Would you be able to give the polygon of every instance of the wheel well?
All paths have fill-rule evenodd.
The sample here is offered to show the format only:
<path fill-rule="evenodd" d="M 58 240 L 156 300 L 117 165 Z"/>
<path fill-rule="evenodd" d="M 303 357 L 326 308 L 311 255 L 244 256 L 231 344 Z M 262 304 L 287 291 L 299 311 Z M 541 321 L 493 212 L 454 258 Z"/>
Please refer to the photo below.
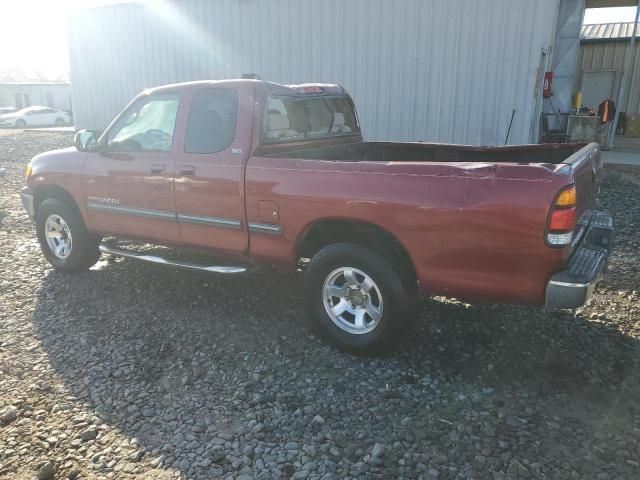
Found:
<path fill-rule="evenodd" d="M 43 201 L 49 198 L 56 198 L 75 210 L 78 215 L 82 218 L 81 213 L 75 201 L 69 192 L 62 187 L 51 185 L 44 185 L 36 188 L 34 194 L 34 209 L 37 214 L 38 208 Z"/>
<path fill-rule="evenodd" d="M 321 249 L 331 244 L 342 242 L 354 243 L 370 249 L 385 258 L 391 257 L 394 266 L 399 266 L 401 274 L 406 285 L 414 288 L 417 284 L 417 275 L 409 254 L 399 240 L 389 232 L 376 225 L 358 221 L 342 219 L 325 219 L 313 223 L 300 237 L 297 243 L 296 253 L 298 259 L 310 259 Z"/>

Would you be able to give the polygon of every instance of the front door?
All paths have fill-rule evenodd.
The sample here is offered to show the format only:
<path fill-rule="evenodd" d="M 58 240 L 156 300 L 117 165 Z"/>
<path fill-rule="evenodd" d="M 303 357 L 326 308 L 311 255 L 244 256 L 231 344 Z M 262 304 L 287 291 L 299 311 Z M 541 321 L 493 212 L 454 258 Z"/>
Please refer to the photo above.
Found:
<path fill-rule="evenodd" d="M 181 242 L 185 244 L 225 251 L 231 254 L 243 254 L 248 248 L 248 231 L 245 222 L 244 195 L 244 175 L 245 163 L 250 153 L 251 128 L 236 128 L 236 125 L 251 125 L 253 121 L 253 87 L 243 87 L 246 91 L 223 87 L 207 87 L 195 90 L 190 101 L 190 109 L 184 137 L 184 147 L 176 158 L 176 175 L 175 186 L 176 206 Z"/>
<path fill-rule="evenodd" d="M 94 229 L 104 234 L 111 234 L 163 243 L 170 243 L 179 241 L 173 186 L 174 158 L 176 148 L 174 134 L 179 101 L 179 93 L 158 93 L 141 97 L 130 105 L 100 140 L 102 151 L 89 153 L 85 163 L 85 176 L 84 192 L 90 223 Z"/>

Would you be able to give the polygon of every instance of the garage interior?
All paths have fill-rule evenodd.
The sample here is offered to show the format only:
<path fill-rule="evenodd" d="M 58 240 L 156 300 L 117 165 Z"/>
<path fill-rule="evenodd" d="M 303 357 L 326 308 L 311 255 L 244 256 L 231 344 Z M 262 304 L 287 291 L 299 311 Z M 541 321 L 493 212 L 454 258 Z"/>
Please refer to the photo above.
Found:
<path fill-rule="evenodd" d="M 578 134 L 590 128 L 596 131 L 596 139 L 607 149 L 620 149 L 640 152 L 640 70 L 640 46 L 637 42 L 639 7 L 636 12 L 635 22 L 604 23 L 591 23 L 582 26 L 580 37 L 580 50 L 575 79 L 574 110 L 563 119 L 565 131 L 560 133 L 572 140 L 582 140 Z M 585 3 L 586 8 L 627 7 L 640 6 L 635 0 L 621 1 L 592 0 Z M 613 100 L 615 107 L 615 112 L 606 123 L 601 106 L 605 99 Z"/>

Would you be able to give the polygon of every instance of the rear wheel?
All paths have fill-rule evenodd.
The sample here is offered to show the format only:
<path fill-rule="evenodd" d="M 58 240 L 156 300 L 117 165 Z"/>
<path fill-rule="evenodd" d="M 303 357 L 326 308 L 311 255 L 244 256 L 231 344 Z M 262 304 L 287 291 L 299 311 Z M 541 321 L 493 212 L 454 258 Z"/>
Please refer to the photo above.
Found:
<path fill-rule="evenodd" d="M 15 127 L 19 128 L 23 128 L 27 126 L 26 121 L 22 119 L 17 119 L 15 123 Z"/>
<path fill-rule="evenodd" d="M 53 267 L 59 270 L 72 272 L 85 270 L 96 263 L 100 255 L 98 247 L 99 238 L 87 231 L 79 214 L 72 208 L 58 199 L 52 198 L 44 200 L 39 206 L 36 215 L 36 226 L 37 236 L 43 253 L 45 257 Z"/>
<path fill-rule="evenodd" d="M 63 118 L 58 117 L 58 118 L 55 119 L 55 125 L 59 127 L 65 126 L 66 124 Z"/>
<path fill-rule="evenodd" d="M 358 245 L 349 243 L 339 243 L 323 248 L 314 256 L 305 271 L 305 288 L 314 319 L 321 332 L 333 343 L 341 349 L 357 353 L 375 353 L 393 346 L 398 337 L 406 331 L 415 313 L 414 305 L 403 284 L 401 276 L 391 264 L 374 251 Z"/>

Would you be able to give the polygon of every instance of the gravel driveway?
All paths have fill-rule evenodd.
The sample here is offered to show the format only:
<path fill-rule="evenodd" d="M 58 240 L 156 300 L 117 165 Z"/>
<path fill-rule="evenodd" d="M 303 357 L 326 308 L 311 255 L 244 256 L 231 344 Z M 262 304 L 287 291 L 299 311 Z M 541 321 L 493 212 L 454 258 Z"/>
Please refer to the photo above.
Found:
<path fill-rule="evenodd" d="M 575 312 L 546 313 L 536 308 L 505 306 L 474 306 L 442 299 L 425 300 L 422 320 L 393 354 L 377 359 L 351 357 L 327 346 L 312 334 L 298 277 L 264 270 L 228 279 L 126 261 L 100 262 L 90 272 L 76 275 L 57 274 L 44 261 L 18 197 L 27 161 L 38 152 L 72 144 L 71 135 L 24 132 L 0 137 L 0 165 L 7 173 L 0 183 L 0 478 L 112 478 L 117 479 L 220 478 L 411 478 L 436 479 L 569 478 L 640 479 L 640 293 L 640 168 L 609 165 L 601 199 L 616 219 L 617 243 L 610 271 L 590 304 Z"/>

